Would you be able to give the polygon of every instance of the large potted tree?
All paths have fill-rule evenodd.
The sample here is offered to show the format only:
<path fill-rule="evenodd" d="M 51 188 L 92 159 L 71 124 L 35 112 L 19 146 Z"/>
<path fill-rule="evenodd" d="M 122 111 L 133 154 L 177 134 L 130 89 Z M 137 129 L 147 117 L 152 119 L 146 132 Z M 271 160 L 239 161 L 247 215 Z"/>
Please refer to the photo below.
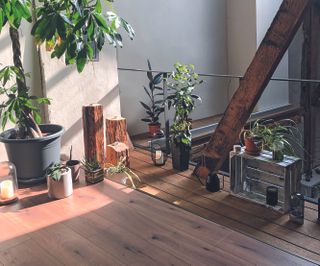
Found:
<path fill-rule="evenodd" d="M 183 65 L 179 63 L 174 64 L 175 70 L 168 76 L 168 86 L 170 94 L 167 99 L 169 109 L 172 105 L 175 109 L 175 113 L 171 129 L 171 141 L 172 139 L 171 147 L 173 168 L 181 171 L 188 170 L 191 145 L 191 134 L 190 130 L 191 124 L 190 119 L 190 115 L 195 108 L 195 101 L 197 100 L 201 101 L 201 98 L 197 95 L 193 93 L 194 88 L 203 82 L 199 78 L 198 74 L 194 72 L 194 65 Z"/>
<path fill-rule="evenodd" d="M 54 163 L 58 163 L 60 159 L 60 138 L 64 129 L 58 125 L 40 125 L 39 104 L 49 104 L 49 99 L 37 97 L 31 94 L 26 82 L 26 76 L 22 63 L 19 36 L 19 29 L 23 20 L 33 24 L 31 33 L 38 45 L 45 43 L 47 48 L 51 51 L 51 58 L 64 56 L 66 65 L 76 64 L 78 72 L 82 72 L 87 62 L 94 57 L 94 44 L 100 52 L 106 41 L 115 46 L 122 45 L 122 37 L 118 32 L 118 28 L 124 28 L 132 39 L 135 33 L 127 22 L 112 12 L 104 13 L 102 4 L 100 0 L 93 1 L 89 0 L 51 1 L 45 0 L 36 2 L 35 0 L 5 0 L 0 2 L 0 31 L 5 25 L 9 30 L 13 55 L 13 66 L 4 67 L 0 72 L 0 78 L 2 85 L 0 89 L 0 94 L 7 98 L 0 105 L 1 118 L 0 118 L 3 129 L 9 121 L 16 124 L 15 128 L 3 132 L 0 136 L 0 141 L 5 144 L 9 159 L 17 168 L 19 183 L 32 184 L 45 181 L 45 171 L 48 166 Z M 15 78 L 16 82 L 12 85 L 8 81 Z M 106 4 L 110 6 L 113 1 L 105 0 Z"/>

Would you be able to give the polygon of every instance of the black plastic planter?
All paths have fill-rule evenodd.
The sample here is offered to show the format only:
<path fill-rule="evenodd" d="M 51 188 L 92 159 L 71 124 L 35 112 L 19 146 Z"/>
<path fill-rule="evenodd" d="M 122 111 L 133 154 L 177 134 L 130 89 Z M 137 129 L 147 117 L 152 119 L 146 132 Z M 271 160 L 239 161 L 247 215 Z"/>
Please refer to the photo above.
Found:
<path fill-rule="evenodd" d="M 17 169 L 18 183 L 28 186 L 46 182 L 45 173 L 46 169 L 53 163 L 59 163 L 60 161 L 61 137 L 65 129 L 59 125 L 49 124 L 47 125 L 40 125 L 40 129 L 47 135 L 41 138 L 29 139 L 10 139 L 13 129 L 8 130 L 0 134 L 0 142 L 4 142 L 8 157 L 10 162 L 14 163 Z"/>
<path fill-rule="evenodd" d="M 172 160 L 173 168 L 177 170 L 182 171 L 187 170 L 189 166 L 190 150 L 190 146 L 188 146 L 180 144 L 172 143 L 171 151 L 172 155 Z"/>

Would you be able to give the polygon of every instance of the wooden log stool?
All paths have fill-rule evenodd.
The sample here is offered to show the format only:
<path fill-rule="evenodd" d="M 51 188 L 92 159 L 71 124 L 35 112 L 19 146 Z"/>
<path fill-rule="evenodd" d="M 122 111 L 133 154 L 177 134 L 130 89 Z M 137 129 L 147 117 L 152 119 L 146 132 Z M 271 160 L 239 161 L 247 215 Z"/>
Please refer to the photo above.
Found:
<path fill-rule="evenodd" d="M 104 136 L 103 113 L 103 108 L 101 104 L 91 104 L 82 107 L 83 134 L 84 138 L 84 143 L 85 159 L 89 162 L 97 161 L 101 166 L 105 165 L 104 164 L 105 159 L 104 152 Z"/>
<path fill-rule="evenodd" d="M 111 144 L 108 144 L 106 147 L 106 163 L 109 164 L 113 165 L 117 165 L 120 160 L 121 157 L 125 157 L 125 166 L 129 167 L 130 166 L 129 159 L 129 150 L 128 146 L 124 143 L 120 142 L 115 142 Z"/>

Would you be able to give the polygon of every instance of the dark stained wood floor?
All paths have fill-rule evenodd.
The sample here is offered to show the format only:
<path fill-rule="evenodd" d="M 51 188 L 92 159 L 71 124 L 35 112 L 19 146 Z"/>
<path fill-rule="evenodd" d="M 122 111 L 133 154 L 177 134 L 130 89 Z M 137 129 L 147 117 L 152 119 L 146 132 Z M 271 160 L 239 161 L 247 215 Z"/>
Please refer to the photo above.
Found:
<path fill-rule="evenodd" d="M 38 187 L 20 190 L 20 201 L 13 205 L 0 207 L 0 265 L 136 265 L 313 265 L 307 261 L 225 227 L 204 219 L 191 213 L 111 181 L 107 180 L 95 185 L 87 186 L 78 183 L 72 196 L 66 199 L 53 201 L 48 199 L 45 187 Z M 134 158 L 132 162 L 135 168 L 145 171 L 153 169 L 148 163 Z M 165 179 L 166 175 L 160 172 L 156 174 L 160 180 Z M 146 174 L 142 174 L 145 179 Z"/>
<path fill-rule="evenodd" d="M 300 226 L 289 222 L 288 214 L 283 215 L 277 212 L 267 208 L 238 198 L 233 196 L 228 192 L 229 188 L 228 178 L 225 179 L 225 189 L 217 193 L 211 193 L 206 190 L 192 174 L 192 169 L 182 172 L 178 172 L 172 169 L 171 163 L 169 160 L 164 167 L 156 167 L 152 164 L 149 151 L 137 149 L 131 153 L 131 166 L 140 177 L 143 182 L 139 190 L 205 218 L 214 222 L 232 229 L 277 248 L 313 261 L 320 265 L 320 224 L 317 223 L 317 211 L 316 206 L 310 204 L 306 204 L 304 225 Z"/>

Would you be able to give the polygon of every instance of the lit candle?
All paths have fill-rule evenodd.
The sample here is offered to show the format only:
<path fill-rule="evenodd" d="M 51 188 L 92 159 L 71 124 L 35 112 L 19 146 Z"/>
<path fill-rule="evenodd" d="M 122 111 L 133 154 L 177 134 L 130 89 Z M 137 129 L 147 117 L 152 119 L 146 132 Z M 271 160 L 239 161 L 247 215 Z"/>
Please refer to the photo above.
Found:
<path fill-rule="evenodd" d="M 2 199 L 4 200 L 14 198 L 15 194 L 14 193 L 14 189 L 13 182 L 10 180 L 6 180 L 1 182 L 0 193 Z"/>
<path fill-rule="evenodd" d="M 163 154 L 161 150 L 157 150 L 155 154 L 156 163 L 159 164 L 163 164 L 164 162 L 164 158 Z"/>

